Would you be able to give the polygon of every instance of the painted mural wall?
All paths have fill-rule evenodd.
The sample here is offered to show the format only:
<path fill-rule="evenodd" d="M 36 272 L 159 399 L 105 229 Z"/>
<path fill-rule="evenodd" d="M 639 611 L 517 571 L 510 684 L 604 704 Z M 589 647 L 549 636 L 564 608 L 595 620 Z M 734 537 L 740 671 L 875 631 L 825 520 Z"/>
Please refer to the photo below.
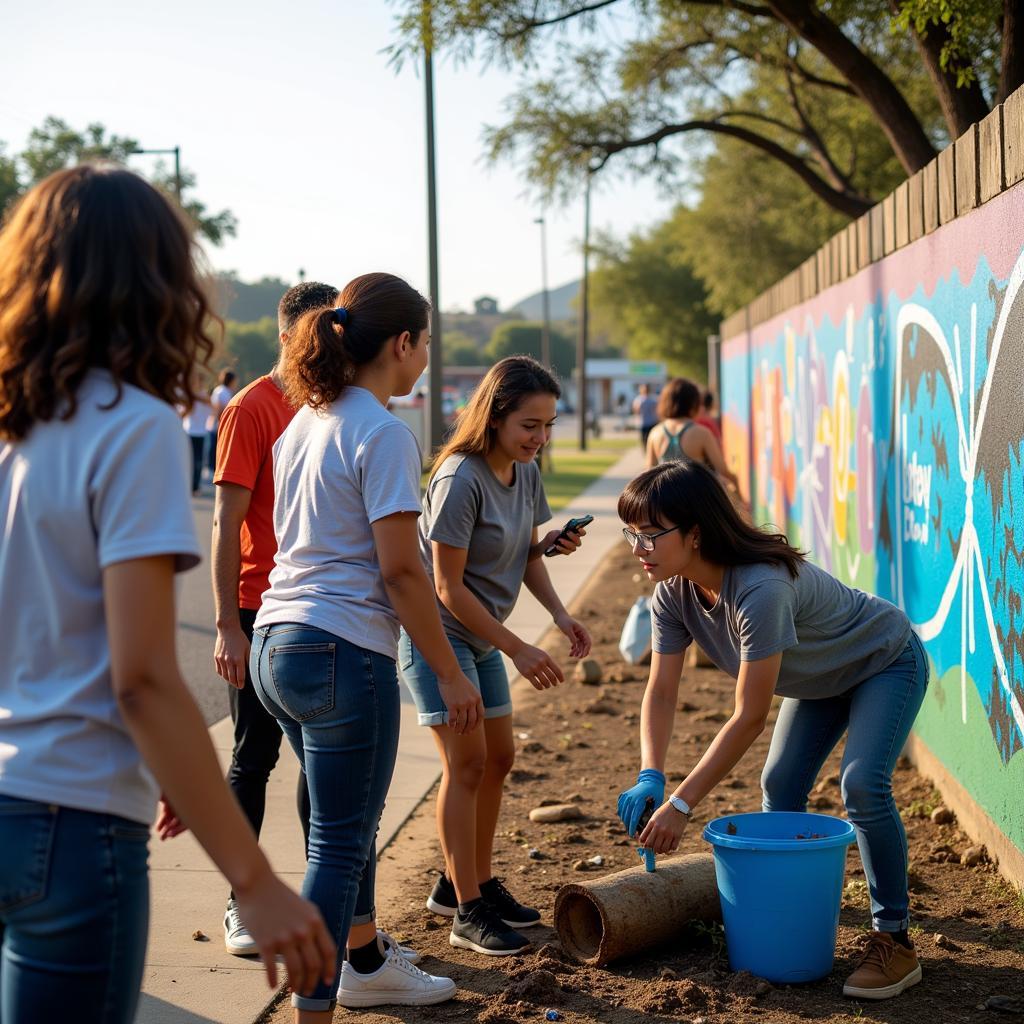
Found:
<path fill-rule="evenodd" d="M 756 519 L 782 528 L 820 564 L 851 585 L 877 593 L 904 608 L 925 643 L 932 665 L 931 687 L 916 727 L 918 735 L 1016 846 L 1024 851 L 1024 329 L 1024 184 L 751 331 L 722 341 L 722 400 L 725 447 L 742 479 L 751 479 Z"/>

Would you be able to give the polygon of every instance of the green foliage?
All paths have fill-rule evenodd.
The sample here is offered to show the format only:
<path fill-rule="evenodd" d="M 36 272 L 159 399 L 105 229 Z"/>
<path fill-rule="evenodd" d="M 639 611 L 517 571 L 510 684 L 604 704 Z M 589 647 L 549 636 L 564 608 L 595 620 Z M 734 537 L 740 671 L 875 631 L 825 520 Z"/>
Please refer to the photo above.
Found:
<path fill-rule="evenodd" d="M 265 317 L 253 323 L 243 323 L 228 320 L 225 325 L 223 350 L 226 360 L 239 376 L 242 385 L 247 384 L 257 377 L 269 372 L 277 362 L 279 351 L 279 338 L 276 318 Z"/>
<path fill-rule="evenodd" d="M 443 361 L 445 365 L 468 366 L 480 366 L 486 364 L 488 357 L 484 355 L 483 347 L 478 341 L 465 332 L 458 329 L 449 330 L 444 328 L 442 343 L 443 347 Z"/>
<path fill-rule="evenodd" d="M 283 294 L 290 287 L 289 283 L 275 277 L 264 277 L 255 282 L 244 282 L 237 278 L 233 272 L 225 272 L 216 275 L 213 281 L 217 310 L 222 317 L 245 323 L 261 320 L 265 317 L 276 318 L 278 304 Z"/>
<path fill-rule="evenodd" d="M 63 120 L 50 116 L 38 127 L 31 131 L 25 151 L 8 158 L 0 142 L 0 215 L 14 199 L 55 171 L 84 162 L 102 160 L 124 165 L 139 146 L 138 141 L 128 136 L 108 135 L 104 126 L 96 121 L 80 132 L 72 128 Z M 203 203 L 187 194 L 196 184 L 195 175 L 186 169 L 181 169 L 182 207 L 194 223 L 198 232 L 214 245 L 219 245 L 226 236 L 235 236 L 237 221 L 229 209 L 210 214 Z M 171 198 L 177 200 L 176 185 L 173 170 L 161 161 L 156 165 L 152 183 Z"/>
<path fill-rule="evenodd" d="M 523 354 L 532 356 L 537 359 L 541 360 L 542 324 L 537 322 L 523 321 L 511 321 L 500 324 L 495 330 L 485 350 L 485 354 L 492 363 L 510 355 Z M 552 329 L 550 333 L 551 360 L 553 367 L 560 376 L 567 376 L 575 366 L 575 347 L 573 342 L 559 331 Z"/>
<path fill-rule="evenodd" d="M 679 209 L 671 218 L 647 232 L 634 234 L 625 245 L 605 238 L 597 244 L 598 262 L 591 278 L 592 317 L 596 331 L 604 331 L 610 339 L 623 343 L 632 357 L 664 359 L 673 373 L 703 377 L 706 371 L 706 336 L 717 332 L 718 320 L 707 310 L 705 286 L 695 274 L 685 247 L 686 211 Z"/>

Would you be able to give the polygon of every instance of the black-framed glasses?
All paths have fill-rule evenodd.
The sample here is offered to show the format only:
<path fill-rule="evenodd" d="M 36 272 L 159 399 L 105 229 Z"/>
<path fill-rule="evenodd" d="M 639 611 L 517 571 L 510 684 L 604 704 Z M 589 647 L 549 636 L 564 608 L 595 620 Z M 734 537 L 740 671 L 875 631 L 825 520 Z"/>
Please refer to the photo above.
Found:
<path fill-rule="evenodd" d="M 649 552 L 654 552 L 656 539 L 681 528 L 678 525 L 658 532 L 654 534 L 648 534 L 640 533 L 630 528 L 623 528 L 622 533 L 628 544 L 632 547 L 639 545 L 640 549 Z"/>

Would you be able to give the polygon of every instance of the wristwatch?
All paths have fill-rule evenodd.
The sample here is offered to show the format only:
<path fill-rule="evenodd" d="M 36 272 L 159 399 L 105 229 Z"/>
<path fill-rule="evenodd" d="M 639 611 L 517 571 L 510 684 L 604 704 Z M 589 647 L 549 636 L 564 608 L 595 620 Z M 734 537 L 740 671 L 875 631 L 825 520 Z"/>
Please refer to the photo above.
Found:
<path fill-rule="evenodd" d="M 671 794 L 668 799 L 668 803 L 676 810 L 688 818 L 691 814 L 691 807 L 681 798 Z"/>

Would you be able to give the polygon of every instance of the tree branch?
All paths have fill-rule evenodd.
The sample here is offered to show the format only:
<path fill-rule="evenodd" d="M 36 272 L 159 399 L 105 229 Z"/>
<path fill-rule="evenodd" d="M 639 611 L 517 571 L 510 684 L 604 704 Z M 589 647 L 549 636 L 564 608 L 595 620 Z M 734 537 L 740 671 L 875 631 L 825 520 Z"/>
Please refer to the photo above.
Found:
<path fill-rule="evenodd" d="M 593 12 L 618 2 L 618 0 L 592 0 L 594 1 L 551 18 L 543 19 L 532 18 L 524 20 L 517 28 L 500 33 L 500 38 L 506 42 L 519 38 L 537 29 L 563 23 L 584 14 Z"/>
<path fill-rule="evenodd" d="M 852 190 L 851 182 L 845 177 L 828 150 L 823 138 L 811 122 L 803 108 L 793 82 L 791 73 L 787 71 L 785 75 L 791 105 L 802 127 L 802 135 L 809 145 L 830 184 L 835 188 L 843 192 Z"/>
<path fill-rule="evenodd" d="M 833 208 L 852 218 L 859 217 L 874 205 L 871 198 L 860 194 L 851 189 L 837 189 L 813 171 L 806 161 L 774 141 L 742 126 L 730 125 L 711 119 L 664 125 L 643 137 L 616 140 L 586 139 L 574 140 L 574 145 L 581 151 L 592 154 L 603 154 L 591 168 L 595 171 L 604 166 L 612 155 L 628 150 L 657 145 L 669 137 L 693 131 L 706 131 L 736 138 L 755 147 L 783 164 L 800 177 L 811 190 Z"/>

